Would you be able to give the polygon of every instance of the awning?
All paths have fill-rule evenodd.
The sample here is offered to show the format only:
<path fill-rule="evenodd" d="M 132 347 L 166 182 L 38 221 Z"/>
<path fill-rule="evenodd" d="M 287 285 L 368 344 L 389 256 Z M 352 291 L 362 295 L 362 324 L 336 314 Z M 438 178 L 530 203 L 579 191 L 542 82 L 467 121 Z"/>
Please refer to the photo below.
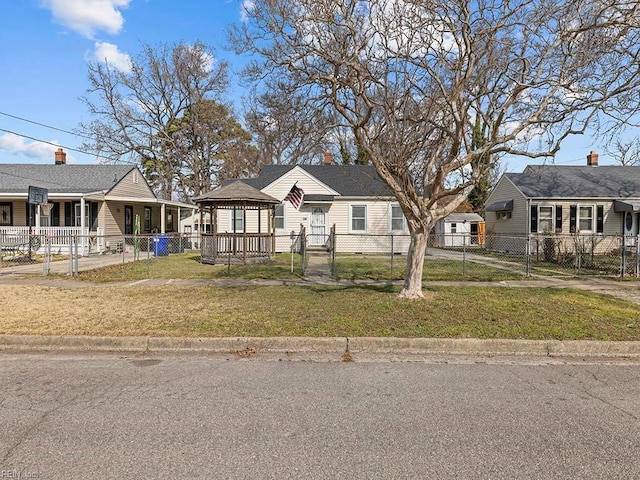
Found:
<path fill-rule="evenodd" d="M 304 194 L 304 204 L 317 203 L 331 203 L 334 201 L 335 195 L 310 194 Z"/>
<path fill-rule="evenodd" d="M 640 211 L 640 200 L 614 200 L 614 212 L 636 212 Z"/>
<path fill-rule="evenodd" d="M 487 206 L 485 210 L 488 211 L 513 211 L 513 201 L 512 199 L 510 200 L 504 200 L 495 202 Z"/>

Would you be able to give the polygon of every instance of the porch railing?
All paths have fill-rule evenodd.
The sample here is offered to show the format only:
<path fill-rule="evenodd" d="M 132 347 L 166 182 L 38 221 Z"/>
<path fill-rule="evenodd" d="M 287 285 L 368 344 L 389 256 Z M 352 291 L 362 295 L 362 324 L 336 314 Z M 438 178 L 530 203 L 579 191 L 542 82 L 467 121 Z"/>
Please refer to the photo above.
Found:
<path fill-rule="evenodd" d="M 265 257 L 269 258 L 274 254 L 273 239 L 273 235 L 269 233 L 252 233 L 248 234 L 238 233 L 218 233 L 214 234 L 202 234 L 202 244 L 201 248 L 202 260 L 206 262 L 214 262 L 229 258 L 240 259 L 244 261 L 248 258 Z"/>
<path fill-rule="evenodd" d="M 71 239 L 78 236 L 82 236 L 82 231 L 81 227 L 31 227 L 31 235 L 41 239 L 40 244 L 44 244 L 44 238 L 53 247 L 60 247 L 67 246 L 71 243 Z M 28 244 L 30 235 L 28 226 L 0 226 L 0 244 Z"/>

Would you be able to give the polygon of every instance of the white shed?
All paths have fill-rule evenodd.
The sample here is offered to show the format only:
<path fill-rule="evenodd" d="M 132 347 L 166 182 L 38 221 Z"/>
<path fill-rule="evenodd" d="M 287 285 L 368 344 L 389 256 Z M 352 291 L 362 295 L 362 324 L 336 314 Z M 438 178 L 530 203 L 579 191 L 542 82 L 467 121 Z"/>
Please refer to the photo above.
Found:
<path fill-rule="evenodd" d="M 485 230 L 485 223 L 483 218 L 479 215 L 475 213 L 453 213 L 437 222 L 435 228 L 435 242 L 437 246 L 446 247 L 457 247 L 475 245 L 484 246 Z"/>

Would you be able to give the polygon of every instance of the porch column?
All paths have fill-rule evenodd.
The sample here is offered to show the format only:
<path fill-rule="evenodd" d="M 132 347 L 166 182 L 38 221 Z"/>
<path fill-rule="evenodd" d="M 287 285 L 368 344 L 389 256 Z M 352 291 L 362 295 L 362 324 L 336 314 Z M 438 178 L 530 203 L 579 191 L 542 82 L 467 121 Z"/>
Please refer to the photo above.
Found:
<path fill-rule="evenodd" d="M 166 233 L 165 228 L 166 230 L 166 204 L 162 202 L 161 207 L 161 220 L 160 233 L 162 234 Z"/>
<path fill-rule="evenodd" d="M 35 230 L 35 234 L 38 235 L 40 234 L 40 221 L 41 216 L 40 205 L 36 204 L 33 208 L 35 212 L 35 226 L 34 224 Z M 32 208 L 32 206 L 28 204 L 28 208 Z"/>
<path fill-rule="evenodd" d="M 87 245 L 87 236 L 88 232 L 85 231 L 86 227 L 85 213 L 86 205 L 84 197 L 81 197 L 80 201 L 81 223 L 81 240 L 80 244 L 82 253 L 83 256 L 85 253 L 85 249 Z"/>

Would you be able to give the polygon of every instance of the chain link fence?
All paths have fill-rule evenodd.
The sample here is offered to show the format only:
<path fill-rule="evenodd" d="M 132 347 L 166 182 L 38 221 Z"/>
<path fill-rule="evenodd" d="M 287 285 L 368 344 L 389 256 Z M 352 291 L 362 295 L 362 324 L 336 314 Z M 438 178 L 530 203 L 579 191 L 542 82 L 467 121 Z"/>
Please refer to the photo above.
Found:
<path fill-rule="evenodd" d="M 429 236 L 425 260 L 425 272 L 443 272 L 434 278 L 451 279 L 470 277 L 494 279 L 496 272 L 518 276 L 591 276 L 640 278 L 640 237 L 593 235 L 534 235 L 526 237 L 511 236 L 456 234 L 439 234 Z M 141 260 L 151 264 L 155 258 L 192 251 L 195 256 L 200 255 L 201 239 L 197 233 L 112 236 L 73 236 L 65 239 L 37 236 L 3 239 L 0 254 L 0 273 L 10 273 L 12 266 L 33 265 L 33 272 L 51 273 L 54 264 L 56 273 L 68 273 L 72 275 L 95 266 Z M 280 255 L 279 261 L 291 262 L 291 271 L 306 275 L 310 257 L 322 257 L 321 262 L 326 262 L 329 274 L 339 278 L 362 278 L 403 279 L 410 242 L 410 235 L 384 235 L 330 234 L 321 239 L 316 235 L 312 237 L 302 230 L 274 237 L 275 252 Z"/>
<path fill-rule="evenodd" d="M 471 276 L 482 270 L 487 278 L 494 277 L 487 269 L 528 277 L 533 276 L 549 276 L 560 277 L 567 276 L 640 277 L 640 244 L 639 237 L 594 235 L 561 235 L 511 236 L 456 234 L 433 234 L 428 239 L 425 261 L 425 271 L 440 271 L 444 266 L 451 276 Z M 336 235 L 333 241 L 335 249 L 331 257 L 331 272 L 338 277 L 358 276 L 373 277 L 386 275 L 394 278 L 403 277 L 410 240 L 409 235 Z"/>

